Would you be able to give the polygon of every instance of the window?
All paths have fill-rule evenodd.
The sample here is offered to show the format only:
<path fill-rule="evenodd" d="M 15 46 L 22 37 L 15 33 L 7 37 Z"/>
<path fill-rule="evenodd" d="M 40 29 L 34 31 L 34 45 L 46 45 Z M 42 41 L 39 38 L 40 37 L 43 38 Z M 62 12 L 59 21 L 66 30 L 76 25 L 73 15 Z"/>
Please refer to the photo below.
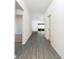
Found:
<path fill-rule="evenodd" d="M 45 31 L 44 27 L 46 26 L 42 23 L 39 23 L 38 26 L 38 31 Z"/>

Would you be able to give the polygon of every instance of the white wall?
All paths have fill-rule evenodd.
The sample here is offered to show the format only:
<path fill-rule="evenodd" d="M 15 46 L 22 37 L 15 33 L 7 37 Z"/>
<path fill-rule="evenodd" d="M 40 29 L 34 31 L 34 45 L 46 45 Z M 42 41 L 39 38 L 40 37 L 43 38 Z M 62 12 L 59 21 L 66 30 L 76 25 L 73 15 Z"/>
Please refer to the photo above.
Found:
<path fill-rule="evenodd" d="M 19 9 L 16 9 L 15 13 L 16 11 L 16 15 L 23 15 L 23 10 Z"/>
<path fill-rule="evenodd" d="M 23 15 L 24 15 L 23 18 L 23 44 L 25 44 L 29 38 L 32 33 L 32 22 L 31 15 L 28 9 L 29 8 L 25 8 L 28 6 L 24 6 L 24 10 Z"/>
<path fill-rule="evenodd" d="M 53 0 L 53 1 L 46 12 L 45 15 L 46 29 L 46 38 L 50 39 L 49 38 L 48 34 L 49 36 L 49 31 L 48 27 L 49 29 L 48 23 L 49 25 L 48 19 L 49 21 L 48 16 L 50 14 L 52 14 L 51 23 L 51 34 L 50 32 L 51 36 L 51 43 L 54 48 L 61 57 L 63 59 L 64 59 L 64 9 L 63 4 L 64 6 L 63 2 L 64 4 L 63 0 Z"/>
<path fill-rule="evenodd" d="M 22 23 L 23 27 L 22 25 L 23 29 L 22 35 L 23 33 L 22 38 L 22 44 L 25 44 L 29 38 L 32 33 L 32 24 L 31 13 L 30 13 L 28 8 L 26 4 L 23 0 L 17 0 L 19 4 L 20 4 L 23 9 L 23 25 Z"/>
<path fill-rule="evenodd" d="M 44 21 L 43 14 L 37 13 L 33 14 L 32 15 L 32 31 L 38 31 L 38 23 L 44 23 Z"/>

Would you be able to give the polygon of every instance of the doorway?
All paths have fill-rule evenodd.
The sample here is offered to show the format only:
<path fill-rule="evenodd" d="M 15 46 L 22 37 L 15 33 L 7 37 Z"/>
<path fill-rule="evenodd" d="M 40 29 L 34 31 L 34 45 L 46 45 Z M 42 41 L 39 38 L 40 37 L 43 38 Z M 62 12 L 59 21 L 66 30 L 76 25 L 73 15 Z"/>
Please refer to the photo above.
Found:
<path fill-rule="evenodd" d="M 23 24 L 22 26 L 23 22 L 22 24 L 23 20 L 23 10 L 17 1 L 16 0 L 15 7 L 15 56 L 17 56 L 20 52 L 22 48 L 22 34 L 23 36 L 22 32 L 22 28 Z"/>
<path fill-rule="evenodd" d="M 52 15 L 50 13 L 48 16 L 48 23 L 49 21 L 48 26 L 49 36 L 49 40 L 48 40 L 50 44 L 51 42 L 51 35 L 52 33 L 50 32 L 54 31 L 52 29 L 52 25 L 51 24 L 53 23 L 51 23 L 53 19 L 52 20 Z"/>

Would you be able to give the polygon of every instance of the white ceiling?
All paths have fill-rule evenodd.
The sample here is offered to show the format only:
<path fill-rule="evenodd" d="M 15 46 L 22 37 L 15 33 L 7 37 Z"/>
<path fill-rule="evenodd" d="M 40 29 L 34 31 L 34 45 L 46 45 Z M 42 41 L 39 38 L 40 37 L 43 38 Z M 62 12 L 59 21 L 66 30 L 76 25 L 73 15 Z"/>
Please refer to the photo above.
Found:
<path fill-rule="evenodd" d="M 44 13 L 52 1 L 53 0 L 24 0 L 24 1 L 27 5 L 27 6 L 30 10 L 31 12 L 36 13 Z"/>

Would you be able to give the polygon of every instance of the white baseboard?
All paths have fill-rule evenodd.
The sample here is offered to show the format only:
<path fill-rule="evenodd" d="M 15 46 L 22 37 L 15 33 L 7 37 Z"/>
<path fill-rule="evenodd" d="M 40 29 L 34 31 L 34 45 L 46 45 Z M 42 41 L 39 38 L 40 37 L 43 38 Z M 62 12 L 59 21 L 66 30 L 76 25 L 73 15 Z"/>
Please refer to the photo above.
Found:
<path fill-rule="evenodd" d="M 32 33 L 33 32 L 31 32 L 28 37 L 26 41 L 21 43 L 23 44 L 21 45 L 25 45 L 30 37 L 31 37 Z"/>
<path fill-rule="evenodd" d="M 52 45 L 51 41 L 50 43 L 58 55 L 63 59 L 64 59 L 59 53 L 55 47 L 53 43 Z"/>

